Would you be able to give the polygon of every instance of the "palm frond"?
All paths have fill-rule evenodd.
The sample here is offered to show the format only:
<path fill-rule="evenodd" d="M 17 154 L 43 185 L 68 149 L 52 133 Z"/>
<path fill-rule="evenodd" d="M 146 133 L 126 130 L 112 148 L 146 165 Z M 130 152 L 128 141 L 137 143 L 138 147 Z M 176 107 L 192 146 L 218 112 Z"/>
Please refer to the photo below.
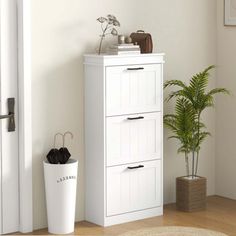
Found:
<path fill-rule="evenodd" d="M 216 68 L 216 66 L 214 65 L 210 65 L 210 66 L 206 68 L 206 69 L 202 72 L 207 73 L 211 70 Z"/>
<path fill-rule="evenodd" d="M 168 138 L 170 139 L 174 138 L 179 140 L 181 144 L 181 152 L 189 153 L 191 148 L 192 145 L 193 147 L 193 132 L 195 132 L 196 134 L 197 127 L 195 110 L 193 109 L 191 104 L 187 99 L 178 97 L 176 101 L 175 112 L 175 114 L 168 114 L 164 116 L 164 122 L 165 126 L 169 128 L 173 133 L 174 134 Z"/>
<path fill-rule="evenodd" d="M 229 90 L 228 90 L 224 88 L 216 88 L 214 89 L 213 89 L 207 93 L 207 96 L 212 96 L 216 94 L 221 93 L 225 94 L 230 95 L 230 94 Z"/>
<path fill-rule="evenodd" d="M 172 135 L 174 136 L 169 136 L 168 139 L 178 139 L 179 141 L 180 137 L 178 136 Z"/>
<path fill-rule="evenodd" d="M 163 117 L 164 119 L 169 118 L 175 118 L 177 116 L 174 114 L 165 114 Z"/>
<path fill-rule="evenodd" d="M 186 86 L 184 82 L 180 80 L 169 80 L 164 83 L 164 88 L 166 88 L 172 86 L 179 86 L 177 87 L 185 88 Z"/>
<path fill-rule="evenodd" d="M 203 141 L 209 136 L 211 136 L 211 133 L 207 132 L 200 132 L 199 136 L 199 140 L 198 147 L 200 151 L 200 147 Z"/>
<path fill-rule="evenodd" d="M 169 94 L 169 96 L 164 100 L 168 102 L 172 99 L 172 98 L 180 96 L 183 96 L 182 92 L 183 94 L 183 90 L 177 90 L 179 91 L 174 91 Z"/>

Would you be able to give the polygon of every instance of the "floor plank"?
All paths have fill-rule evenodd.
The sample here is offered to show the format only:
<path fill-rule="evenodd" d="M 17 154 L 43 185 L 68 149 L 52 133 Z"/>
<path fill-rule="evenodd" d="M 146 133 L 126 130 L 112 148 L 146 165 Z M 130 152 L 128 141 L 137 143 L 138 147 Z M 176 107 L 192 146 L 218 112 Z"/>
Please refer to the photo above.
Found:
<path fill-rule="evenodd" d="M 205 211 L 190 213 L 181 212 L 176 210 L 175 204 L 166 205 L 164 208 L 164 214 L 163 216 L 151 218 L 147 219 L 109 227 L 104 228 L 87 222 L 80 222 L 76 224 L 75 231 L 73 235 L 88 236 L 115 236 L 120 234 L 131 230 L 135 230 L 147 227 L 170 226 L 182 226 L 197 227 L 209 229 L 219 231 L 227 234 L 230 236 L 236 236 L 236 201 L 216 196 L 212 196 L 208 198 L 207 210 Z M 34 231 L 33 234 L 36 235 L 48 235 L 47 229 L 43 229 L 45 230 Z"/>

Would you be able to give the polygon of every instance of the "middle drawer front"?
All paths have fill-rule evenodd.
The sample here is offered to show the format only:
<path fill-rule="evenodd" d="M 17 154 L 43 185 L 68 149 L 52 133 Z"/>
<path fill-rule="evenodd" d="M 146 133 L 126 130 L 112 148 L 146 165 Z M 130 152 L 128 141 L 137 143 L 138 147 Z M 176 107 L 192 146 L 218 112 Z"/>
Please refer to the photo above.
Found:
<path fill-rule="evenodd" d="M 126 116 L 112 117 L 106 118 L 106 158 L 107 166 L 111 166 L 142 161 L 152 160 L 156 159 L 160 159 L 161 153 L 162 121 L 160 112 L 156 112 L 154 113 L 144 113 Z"/>

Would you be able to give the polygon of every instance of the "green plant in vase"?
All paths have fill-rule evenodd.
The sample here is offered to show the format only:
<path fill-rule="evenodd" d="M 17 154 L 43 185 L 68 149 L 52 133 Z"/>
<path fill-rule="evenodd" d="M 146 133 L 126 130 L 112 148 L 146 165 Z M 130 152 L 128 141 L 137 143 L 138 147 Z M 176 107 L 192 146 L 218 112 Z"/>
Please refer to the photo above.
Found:
<path fill-rule="evenodd" d="M 208 68 L 192 77 L 188 85 L 180 80 L 169 80 L 164 83 L 164 88 L 170 87 L 174 87 L 178 89 L 169 94 L 166 100 L 168 102 L 174 98 L 176 98 L 175 109 L 175 114 L 166 114 L 164 117 L 164 122 L 165 126 L 171 130 L 173 135 L 168 138 L 174 138 L 179 141 L 180 145 L 178 152 L 184 153 L 185 157 L 186 169 L 187 176 L 192 176 L 193 179 L 197 175 L 198 171 L 198 167 L 199 157 L 201 146 L 203 142 L 210 134 L 207 130 L 206 125 L 202 121 L 202 113 L 208 108 L 214 106 L 214 96 L 220 93 L 229 94 L 228 90 L 224 88 L 215 88 L 209 91 L 207 88 L 209 84 L 210 72 L 216 66 L 209 66 Z M 190 173 L 190 169 L 189 158 L 190 154 L 192 158 L 192 162 L 191 175 Z"/>

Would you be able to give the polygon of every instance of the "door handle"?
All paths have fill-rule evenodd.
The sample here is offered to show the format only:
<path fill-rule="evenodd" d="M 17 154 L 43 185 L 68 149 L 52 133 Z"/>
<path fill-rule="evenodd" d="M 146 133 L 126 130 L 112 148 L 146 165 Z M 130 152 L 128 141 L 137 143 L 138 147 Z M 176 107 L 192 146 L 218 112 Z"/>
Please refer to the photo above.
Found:
<path fill-rule="evenodd" d="M 9 119 L 8 130 L 8 132 L 12 132 L 15 131 L 15 111 L 14 113 L 15 106 L 15 98 L 9 98 L 7 99 L 8 107 L 8 115 L 0 115 L 0 119 Z"/>
<path fill-rule="evenodd" d="M 131 71 L 140 70 L 144 70 L 144 68 L 142 67 L 139 67 L 135 68 L 127 68 L 127 70 Z"/>
<path fill-rule="evenodd" d="M 139 166 L 129 167 L 127 168 L 129 169 L 137 169 L 144 168 L 144 165 L 137 165 Z"/>
<path fill-rule="evenodd" d="M 129 120 L 137 120 L 144 119 L 144 117 L 142 116 L 138 116 L 140 117 L 132 117 L 126 118 Z"/>

